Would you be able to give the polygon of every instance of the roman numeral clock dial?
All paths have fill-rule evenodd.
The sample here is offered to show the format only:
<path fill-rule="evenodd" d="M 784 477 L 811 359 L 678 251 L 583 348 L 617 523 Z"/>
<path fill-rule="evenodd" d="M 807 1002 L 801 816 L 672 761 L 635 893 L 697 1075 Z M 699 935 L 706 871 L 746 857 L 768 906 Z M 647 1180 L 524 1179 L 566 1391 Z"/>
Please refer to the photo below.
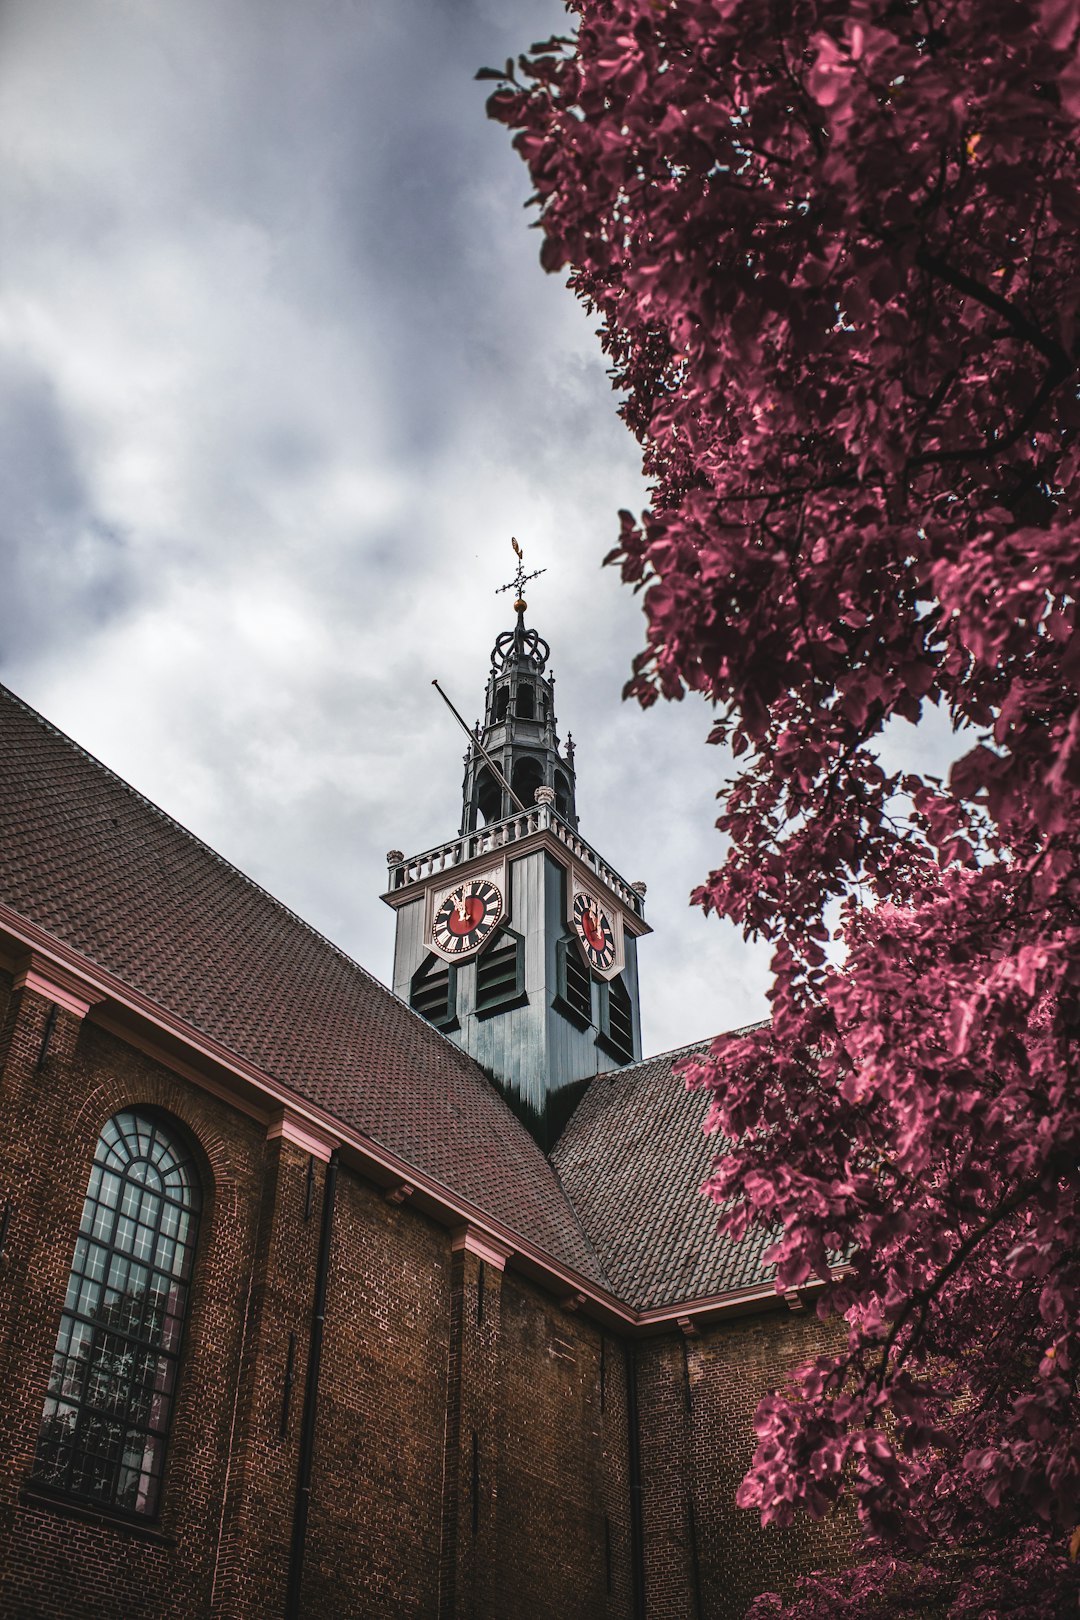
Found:
<path fill-rule="evenodd" d="M 432 926 L 432 938 L 439 951 L 449 957 L 462 956 L 479 948 L 498 925 L 503 913 L 503 900 L 499 889 L 489 879 L 479 878 L 466 881 L 443 898 L 435 913 Z"/>
<path fill-rule="evenodd" d="M 616 945 L 614 931 L 610 920 L 597 900 L 580 891 L 574 898 L 573 913 L 575 927 L 589 963 L 596 969 L 603 970 L 610 968 L 615 959 Z"/>

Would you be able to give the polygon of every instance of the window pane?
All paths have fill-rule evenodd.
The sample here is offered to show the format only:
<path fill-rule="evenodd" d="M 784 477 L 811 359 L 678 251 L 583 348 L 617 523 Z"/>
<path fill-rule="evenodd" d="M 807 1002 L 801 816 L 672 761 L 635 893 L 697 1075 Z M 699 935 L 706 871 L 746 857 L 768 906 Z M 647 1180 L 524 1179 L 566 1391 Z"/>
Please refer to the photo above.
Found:
<path fill-rule="evenodd" d="M 181 1141 L 156 1117 L 126 1110 L 107 1123 L 99 1139 L 74 1252 L 39 1438 L 34 1477 L 72 1494 L 145 1515 L 156 1512 L 187 1292 L 179 1278 L 188 1275 L 196 1235 L 200 1193 L 194 1167 Z"/>

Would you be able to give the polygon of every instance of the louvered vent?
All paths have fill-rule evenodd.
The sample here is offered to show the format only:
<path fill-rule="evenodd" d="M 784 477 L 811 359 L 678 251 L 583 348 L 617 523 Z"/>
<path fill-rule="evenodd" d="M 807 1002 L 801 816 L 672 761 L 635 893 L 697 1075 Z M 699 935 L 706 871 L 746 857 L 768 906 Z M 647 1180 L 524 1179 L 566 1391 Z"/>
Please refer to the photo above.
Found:
<path fill-rule="evenodd" d="M 410 994 L 410 1004 L 416 1012 L 437 1027 L 442 1028 L 454 1022 L 455 1009 L 453 992 L 455 975 L 451 965 L 435 955 L 430 955 L 412 979 Z"/>
<path fill-rule="evenodd" d="M 604 1031 L 613 1054 L 628 1062 L 632 1061 L 634 1056 L 633 1033 L 633 1017 L 630 997 L 621 976 L 608 983 L 606 1027 Z"/>
<path fill-rule="evenodd" d="M 520 937 L 509 930 L 504 929 L 476 961 L 476 1011 L 480 1013 L 494 1010 L 519 1000 L 523 992 L 523 942 Z"/>
<path fill-rule="evenodd" d="M 586 1024 L 592 1023 L 592 984 L 591 975 L 574 943 L 570 941 L 564 941 L 562 955 L 563 978 L 562 993 L 569 1009 Z"/>

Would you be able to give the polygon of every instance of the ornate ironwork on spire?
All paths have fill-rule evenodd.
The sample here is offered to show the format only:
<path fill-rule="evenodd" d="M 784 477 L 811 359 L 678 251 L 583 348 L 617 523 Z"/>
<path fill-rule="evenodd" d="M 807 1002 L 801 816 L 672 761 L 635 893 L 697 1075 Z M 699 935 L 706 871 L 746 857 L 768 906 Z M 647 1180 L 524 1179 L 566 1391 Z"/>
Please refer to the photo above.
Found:
<path fill-rule="evenodd" d="M 504 671 L 511 662 L 529 664 L 536 674 L 543 674 L 550 654 L 550 645 L 533 629 L 524 627 L 523 613 L 519 612 L 517 623 L 513 631 L 504 632 L 498 636 L 492 650 L 491 657 L 492 669 L 497 673 Z"/>
<path fill-rule="evenodd" d="M 515 590 L 516 625 L 498 636 L 492 650 L 483 724 L 477 726 L 475 742 L 467 757 L 463 790 L 462 833 L 509 816 L 513 807 L 506 785 L 511 785 L 513 796 L 528 808 L 536 801 L 537 789 L 548 789 L 553 795 L 555 811 L 573 829 L 577 827 L 573 752 L 560 748 L 554 709 L 554 677 L 547 669 L 551 646 L 525 620 L 524 586 L 547 569 L 526 572 L 521 545 L 511 540 L 518 564 L 514 578 L 495 593 Z M 490 767 L 494 759 L 505 781 Z"/>
<path fill-rule="evenodd" d="M 538 569 L 529 574 L 525 574 L 523 551 L 515 537 L 511 537 L 511 544 L 518 560 L 514 579 L 498 588 L 495 594 L 500 594 L 513 588 L 516 592 L 514 606 L 519 615 L 523 614 L 528 605 L 523 596 L 525 584 L 544 573 L 547 569 Z"/>
<path fill-rule="evenodd" d="M 524 615 L 528 605 L 523 595 L 525 584 L 547 571 L 542 568 L 526 574 L 522 549 L 517 540 L 512 537 L 511 544 L 518 560 L 514 578 L 496 590 L 497 595 L 509 590 L 515 590 L 514 606 L 517 616 L 515 629 L 502 633 L 497 639 L 491 653 L 492 669 L 498 673 L 503 671 L 512 660 L 530 663 L 535 673 L 542 673 L 550 656 L 550 645 L 532 629 L 526 629 Z"/>

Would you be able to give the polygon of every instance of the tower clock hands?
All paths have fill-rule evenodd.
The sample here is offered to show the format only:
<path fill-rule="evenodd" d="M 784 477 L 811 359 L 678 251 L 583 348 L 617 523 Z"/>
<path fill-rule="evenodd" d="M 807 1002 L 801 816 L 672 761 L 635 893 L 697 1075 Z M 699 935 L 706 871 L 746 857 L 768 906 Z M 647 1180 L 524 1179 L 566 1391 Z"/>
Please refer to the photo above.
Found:
<path fill-rule="evenodd" d="M 601 904 L 595 897 L 584 892 L 579 892 L 574 902 L 573 913 L 576 930 L 590 965 L 604 972 L 613 965 L 616 957 L 616 941 L 612 926 Z"/>
<path fill-rule="evenodd" d="M 480 947 L 497 926 L 503 913 L 502 895 L 497 886 L 487 878 L 467 879 L 457 890 L 452 889 L 444 893 L 433 918 L 431 938 L 437 949 L 446 956 L 457 957 Z"/>

